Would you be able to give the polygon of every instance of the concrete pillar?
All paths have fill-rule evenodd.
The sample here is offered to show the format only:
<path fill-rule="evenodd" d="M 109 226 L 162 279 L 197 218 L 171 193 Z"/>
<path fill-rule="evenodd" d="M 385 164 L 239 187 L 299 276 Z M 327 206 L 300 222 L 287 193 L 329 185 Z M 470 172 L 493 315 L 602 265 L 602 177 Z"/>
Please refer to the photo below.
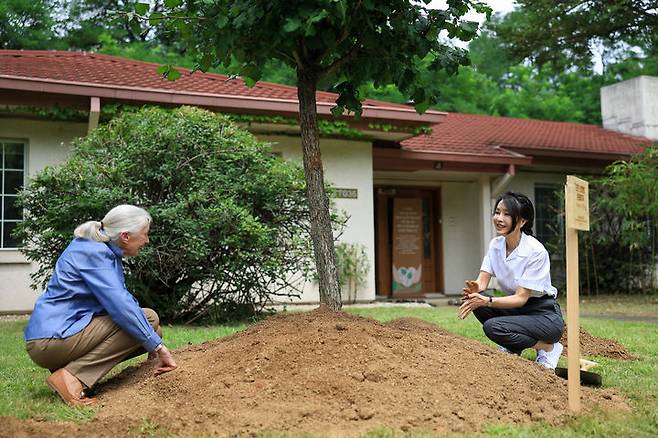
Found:
<path fill-rule="evenodd" d="M 491 215 L 492 211 L 491 188 L 491 177 L 487 175 L 481 175 L 479 179 L 480 185 L 480 206 L 479 210 L 480 220 L 480 237 L 481 259 L 486 254 L 490 241 L 493 237 L 492 222 L 492 217 Z"/>
<path fill-rule="evenodd" d="M 100 115 L 100 97 L 91 97 L 90 103 L 90 107 L 88 127 L 88 132 L 90 132 L 98 126 L 99 119 Z"/>
<path fill-rule="evenodd" d="M 640 76 L 635 78 L 601 88 L 600 94 L 601 98 L 601 108 L 603 127 L 607 129 L 628 134 L 645 137 L 656 140 L 658 136 L 658 77 Z"/>

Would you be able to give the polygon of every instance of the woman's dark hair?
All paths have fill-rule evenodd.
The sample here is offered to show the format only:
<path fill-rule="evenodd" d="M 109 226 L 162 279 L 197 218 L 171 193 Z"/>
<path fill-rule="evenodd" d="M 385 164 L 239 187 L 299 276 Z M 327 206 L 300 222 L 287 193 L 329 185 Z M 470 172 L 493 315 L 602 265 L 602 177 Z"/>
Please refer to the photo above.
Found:
<path fill-rule="evenodd" d="M 522 233 L 533 236 L 534 206 L 528 197 L 520 193 L 508 192 L 497 198 L 494 209 L 502 201 L 512 218 L 511 231 L 515 229 L 517 224 L 520 219 L 525 219 L 526 223 L 521 229 Z"/>

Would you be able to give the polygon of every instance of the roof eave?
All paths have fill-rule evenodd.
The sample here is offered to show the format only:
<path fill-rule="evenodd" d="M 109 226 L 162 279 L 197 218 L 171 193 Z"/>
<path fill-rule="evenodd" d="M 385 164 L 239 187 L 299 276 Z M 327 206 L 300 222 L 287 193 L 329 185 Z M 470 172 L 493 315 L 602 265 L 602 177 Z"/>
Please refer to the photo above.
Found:
<path fill-rule="evenodd" d="M 125 87 L 101 84 L 80 83 L 49 79 L 21 77 L 0 74 L 0 89 L 14 90 L 71 96 L 97 97 L 107 100 L 130 103 L 149 103 L 169 105 L 194 105 L 224 111 L 241 113 L 274 115 L 296 117 L 299 111 L 299 104 L 297 100 L 292 100 L 244 96 L 133 87 Z M 359 122 L 415 127 L 436 124 L 442 121 L 448 114 L 430 110 L 421 116 L 413 109 L 367 105 L 363 105 L 363 113 Z M 317 102 L 318 117 L 332 117 L 331 108 L 335 105 L 327 102 Z M 341 118 L 350 121 L 357 120 L 352 116 L 346 115 Z M 409 133 L 407 139 L 415 134 Z"/>
<path fill-rule="evenodd" d="M 636 153 L 640 152 L 639 150 L 635 152 L 613 152 L 607 151 L 605 152 L 593 151 L 554 149 L 534 148 L 528 148 L 505 145 L 504 148 L 528 156 L 539 157 L 562 158 L 573 158 L 592 159 L 604 161 L 613 161 L 623 159 L 627 159 Z"/>
<path fill-rule="evenodd" d="M 403 160 L 423 160 L 445 162 L 507 165 L 511 164 L 516 165 L 532 165 L 532 157 L 520 156 L 495 156 L 480 154 L 440 152 L 417 151 L 402 149 L 390 149 L 376 148 L 373 150 L 374 156 L 382 158 L 393 158 Z"/>

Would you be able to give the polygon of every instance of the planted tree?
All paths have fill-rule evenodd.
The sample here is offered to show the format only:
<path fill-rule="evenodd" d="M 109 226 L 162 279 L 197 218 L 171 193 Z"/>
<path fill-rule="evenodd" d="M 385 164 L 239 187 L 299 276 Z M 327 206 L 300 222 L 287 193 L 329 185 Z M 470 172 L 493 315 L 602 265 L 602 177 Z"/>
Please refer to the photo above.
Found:
<path fill-rule="evenodd" d="M 43 287 L 57 258 L 72 238 L 75 226 L 88 220 L 100 220 L 111 207 L 125 203 L 144 206 L 154 218 L 149 243 L 137 257 L 126 259 L 127 285 L 144 306 L 155 307 L 164 319 L 187 322 L 201 318 L 220 319 L 261 310 L 272 295 L 296 296 L 295 281 L 308 272 L 311 253 L 308 241 L 308 209 L 306 205 L 303 172 L 300 166 L 270 154 L 270 148 L 222 116 L 200 109 L 184 107 L 174 110 L 151 108 L 125 113 L 74 142 L 70 158 L 60 166 L 46 168 L 34 177 L 19 198 L 26 215 L 15 236 L 24 243 L 23 251 L 29 260 L 39 263 L 40 269 L 33 275 L 34 287 Z"/>
<path fill-rule="evenodd" d="M 361 113 L 360 87 L 372 80 L 377 88 L 392 84 L 413 101 L 418 112 L 422 112 L 439 99 L 436 73 L 443 70 L 455 73 L 459 65 L 469 63 L 466 52 L 438 39 L 443 30 L 451 37 L 467 41 L 476 35 L 477 23 L 460 20 L 471 8 L 483 13 L 491 11 L 481 2 L 469 0 L 449 0 L 447 10 L 430 9 L 417 2 L 405 0 L 274 0 L 265 2 L 252 0 L 165 0 L 165 12 L 150 12 L 147 4 L 138 5 L 133 19 L 148 19 L 151 24 L 158 25 L 164 20 L 181 35 L 198 61 L 198 68 L 204 71 L 220 65 L 228 66 L 234 61 L 240 65 L 240 74 L 248 85 L 252 85 L 261 78 L 262 70 L 269 60 L 276 59 L 294 68 L 298 90 L 300 122 L 307 196 L 311 219 L 311 235 L 319 279 L 320 301 L 335 310 L 342 306 L 337 276 L 328 198 L 325 191 L 318 132 L 315 92 L 319 84 L 334 84 L 339 95 L 332 111 L 336 117 L 350 110 L 358 117 Z M 173 79 L 180 74 L 172 68 L 165 68 L 161 71 Z M 428 58 L 429 62 L 426 69 L 423 62 Z"/>

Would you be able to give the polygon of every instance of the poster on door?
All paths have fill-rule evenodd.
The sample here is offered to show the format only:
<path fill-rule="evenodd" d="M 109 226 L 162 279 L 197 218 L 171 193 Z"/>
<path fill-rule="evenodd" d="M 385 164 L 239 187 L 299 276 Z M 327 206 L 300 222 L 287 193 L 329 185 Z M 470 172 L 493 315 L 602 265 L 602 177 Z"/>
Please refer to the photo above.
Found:
<path fill-rule="evenodd" d="M 395 198 L 393 208 L 393 239 L 392 276 L 393 280 L 392 289 L 393 293 L 420 292 L 422 288 L 422 261 L 423 254 L 422 249 L 422 200 L 418 198 Z"/>

